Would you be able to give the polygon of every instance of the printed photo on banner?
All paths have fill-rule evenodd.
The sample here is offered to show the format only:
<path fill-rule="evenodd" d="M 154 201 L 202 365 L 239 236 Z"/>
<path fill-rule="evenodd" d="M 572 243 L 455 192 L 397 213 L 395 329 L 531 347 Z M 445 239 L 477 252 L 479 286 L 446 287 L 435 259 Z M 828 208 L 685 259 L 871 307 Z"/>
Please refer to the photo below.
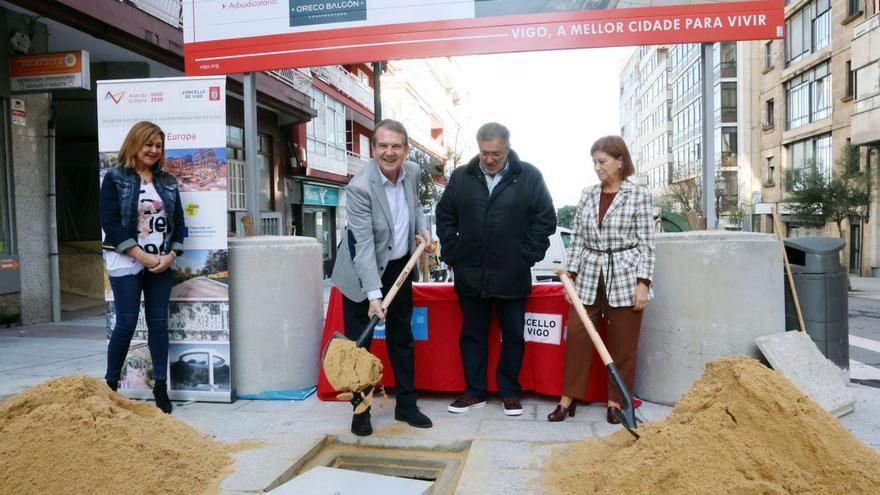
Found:
<path fill-rule="evenodd" d="M 124 362 L 121 374 L 121 379 L 118 386 L 123 389 L 140 389 L 153 387 L 153 368 L 149 350 L 146 340 L 141 340 L 134 338 L 130 346 L 129 352 Z"/>
<path fill-rule="evenodd" d="M 183 255 L 177 258 L 176 265 L 175 281 L 171 293 L 171 300 L 228 300 L 228 268 L 227 264 L 228 254 L 228 249 L 207 250 L 203 248 L 193 250 L 186 250 Z"/>
<path fill-rule="evenodd" d="M 171 343 L 169 347 L 170 387 L 173 390 L 204 391 L 227 391 L 231 389 L 229 358 L 229 344 L 189 343 Z"/>
<path fill-rule="evenodd" d="M 226 152 L 226 147 L 220 148 L 180 149 L 166 149 L 166 161 L 165 170 L 177 178 L 181 192 L 204 191 L 226 191 L 227 187 Z"/>
<path fill-rule="evenodd" d="M 185 251 L 211 249 L 219 249 L 227 247 L 227 193 L 223 190 L 213 192 L 181 192 L 181 201 L 185 218 L 184 245 Z"/>
<path fill-rule="evenodd" d="M 203 341 L 226 342 L 229 338 L 229 303 L 225 301 L 171 301 L 169 305 L 168 325 L 170 341 L 194 342 Z M 148 337 L 148 329 L 146 325 L 142 303 L 137 323 L 133 337 L 135 341 L 146 341 Z M 116 325 L 116 315 L 114 305 L 112 301 L 105 301 L 108 333 Z"/>

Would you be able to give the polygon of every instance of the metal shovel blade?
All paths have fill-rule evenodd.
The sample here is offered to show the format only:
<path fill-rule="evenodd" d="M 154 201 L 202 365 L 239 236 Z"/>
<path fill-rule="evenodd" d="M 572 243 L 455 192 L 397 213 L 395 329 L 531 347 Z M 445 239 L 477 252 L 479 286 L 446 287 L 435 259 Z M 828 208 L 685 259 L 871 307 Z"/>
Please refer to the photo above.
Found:
<path fill-rule="evenodd" d="M 612 414 L 626 429 L 637 440 L 641 437 L 635 430 L 637 427 L 637 421 L 631 395 L 621 379 L 615 364 L 611 362 L 606 367 L 615 384 L 621 393 L 622 403 L 620 409 L 612 409 Z"/>

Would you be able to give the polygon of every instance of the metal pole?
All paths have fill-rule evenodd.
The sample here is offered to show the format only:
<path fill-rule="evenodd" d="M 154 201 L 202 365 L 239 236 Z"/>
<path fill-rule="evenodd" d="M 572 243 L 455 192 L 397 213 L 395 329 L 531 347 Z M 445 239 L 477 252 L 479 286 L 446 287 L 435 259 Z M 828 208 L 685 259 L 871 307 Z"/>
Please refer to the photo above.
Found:
<path fill-rule="evenodd" d="M 260 185 L 257 157 L 258 153 L 257 100 L 255 73 L 244 73 L 243 77 L 244 101 L 244 137 L 246 168 L 247 211 L 253 222 L 253 235 L 261 235 L 261 227 L 259 199 Z"/>
<path fill-rule="evenodd" d="M 55 134 L 54 111 L 50 105 L 50 110 L 53 114 L 48 123 L 47 143 L 48 165 L 48 224 L 50 275 L 50 292 L 52 315 L 52 322 L 61 322 L 60 277 L 58 249 L 57 218 L 56 176 L 55 143 Z"/>
<path fill-rule="evenodd" d="M 374 93 L 374 122 L 377 126 L 382 119 L 381 96 L 381 72 L 383 71 L 385 62 L 372 62 Z"/>
<path fill-rule="evenodd" d="M 703 124 L 702 129 L 703 161 L 702 188 L 703 208 L 706 220 L 706 229 L 713 229 L 717 227 L 717 219 L 715 189 L 715 172 L 714 139 L 715 124 L 714 113 L 714 74 L 713 43 L 701 43 L 701 55 L 703 66 L 702 100 L 703 106 Z"/>

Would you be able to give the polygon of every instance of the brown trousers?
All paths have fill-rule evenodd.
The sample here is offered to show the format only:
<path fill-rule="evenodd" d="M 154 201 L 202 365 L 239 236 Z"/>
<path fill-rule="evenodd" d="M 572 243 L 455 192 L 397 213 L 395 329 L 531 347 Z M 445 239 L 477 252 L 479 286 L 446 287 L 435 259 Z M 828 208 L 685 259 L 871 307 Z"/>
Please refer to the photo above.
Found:
<path fill-rule="evenodd" d="M 616 308 L 607 305 L 604 283 L 600 276 L 595 303 L 584 307 L 596 328 L 602 320 L 602 309 L 605 304 L 605 320 L 607 325 L 604 342 L 628 391 L 632 394 L 634 384 L 636 357 L 643 311 L 635 311 L 632 306 Z M 568 326 L 564 362 L 563 395 L 577 399 L 585 394 L 594 354 L 594 346 L 583 324 L 574 307 L 569 310 Z M 621 403 L 622 398 L 610 375 L 606 373 L 608 388 L 608 400 Z"/>

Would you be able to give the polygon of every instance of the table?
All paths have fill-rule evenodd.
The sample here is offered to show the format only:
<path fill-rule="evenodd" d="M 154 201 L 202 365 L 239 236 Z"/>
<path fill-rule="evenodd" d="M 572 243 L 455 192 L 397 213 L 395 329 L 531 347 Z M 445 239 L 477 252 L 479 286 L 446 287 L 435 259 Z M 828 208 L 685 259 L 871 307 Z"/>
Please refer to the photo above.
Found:
<path fill-rule="evenodd" d="M 446 392 L 464 392 L 465 385 L 459 347 L 462 316 L 452 283 L 413 283 L 414 308 L 413 319 L 413 332 L 415 340 L 415 383 L 418 390 Z M 569 306 L 564 300 L 561 283 L 542 283 L 534 285 L 526 304 L 525 352 L 520 377 L 523 390 L 558 397 L 562 390 L 565 335 Z M 587 391 L 579 399 L 590 402 L 606 402 L 607 396 L 606 369 L 595 350 Z M 331 291 L 322 339 L 322 349 L 335 330 L 343 334 L 342 295 L 334 286 Z M 490 347 L 487 371 L 489 392 L 498 391 L 495 375 L 500 349 L 500 332 L 497 319 L 493 312 L 489 336 Z M 393 387 L 394 381 L 384 339 L 384 326 L 380 323 L 375 332 L 370 351 L 382 360 L 384 367 L 382 386 Z M 321 400 L 335 400 L 335 393 L 321 370 L 319 377 L 317 394 Z M 602 324 L 598 330 L 603 338 L 605 329 Z"/>

